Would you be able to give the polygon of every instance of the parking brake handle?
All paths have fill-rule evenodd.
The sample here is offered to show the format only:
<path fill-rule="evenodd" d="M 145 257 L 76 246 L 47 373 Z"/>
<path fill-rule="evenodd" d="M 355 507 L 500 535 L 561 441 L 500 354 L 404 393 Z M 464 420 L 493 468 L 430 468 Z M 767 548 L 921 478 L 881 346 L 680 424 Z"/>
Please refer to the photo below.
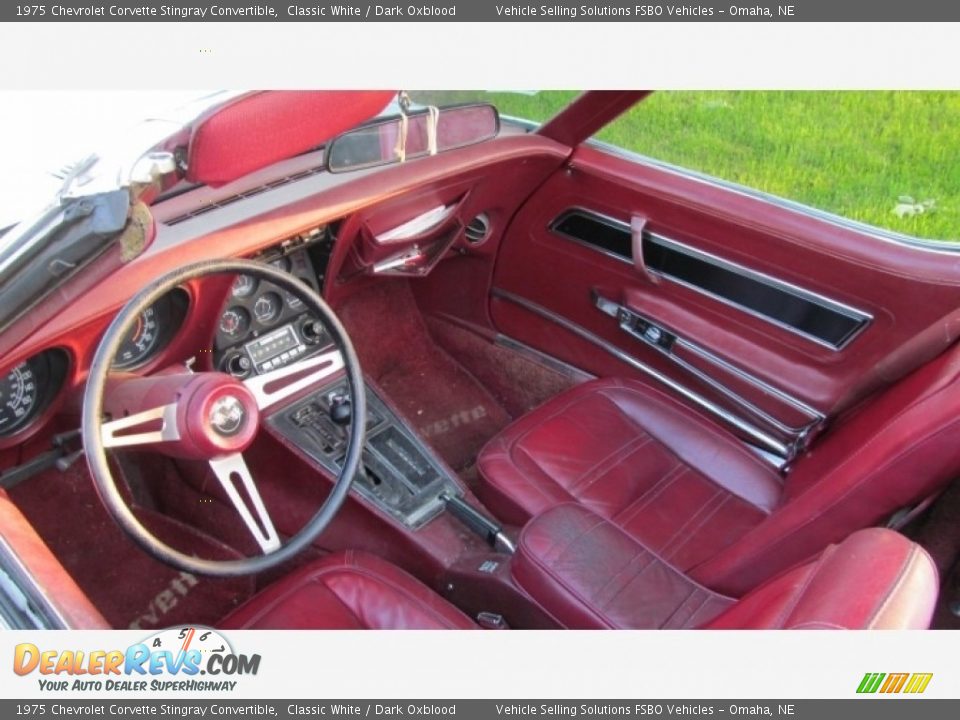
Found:
<path fill-rule="evenodd" d="M 460 497 L 444 492 L 438 497 L 446 503 L 447 510 L 470 529 L 482 537 L 490 546 L 499 551 L 513 555 L 516 549 L 515 545 L 505 534 L 502 527 L 493 520 L 485 516 Z"/>

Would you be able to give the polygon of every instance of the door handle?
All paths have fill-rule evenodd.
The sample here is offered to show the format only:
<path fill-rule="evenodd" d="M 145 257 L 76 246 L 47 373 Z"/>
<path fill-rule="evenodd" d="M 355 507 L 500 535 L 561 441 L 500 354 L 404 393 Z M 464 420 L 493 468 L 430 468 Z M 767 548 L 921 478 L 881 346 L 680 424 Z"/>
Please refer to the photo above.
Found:
<path fill-rule="evenodd" d="M 631 217 L 631 246 L 633 263 L 637 271 L 648 279 L 652 284 L 660 284 L 660 277 L 650 270 L 645 261 L 643 245 L 643 235 L 647 222 L 647 218 L 639 215 L 635 215 Z"/>

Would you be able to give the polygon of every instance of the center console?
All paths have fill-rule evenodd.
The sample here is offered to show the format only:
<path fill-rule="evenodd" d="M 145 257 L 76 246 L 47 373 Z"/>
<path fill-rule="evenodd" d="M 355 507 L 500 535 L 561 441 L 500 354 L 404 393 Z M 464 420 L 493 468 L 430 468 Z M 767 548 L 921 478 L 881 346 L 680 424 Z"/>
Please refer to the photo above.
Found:
<path fill-rule="evenodd" d="M 366 386 L 367 408 L 366 437 L 362 466 L 353 485 L 362 495 L 406 527 L 413 529 L 420 527 L 444 510 L 448 497 L 461 496 L 461 490 L 427 449 L 371 388 Z M 343 465 L 347 441 L 347 429 L 350 419 L 350 401 L 346 381 L 341 379 L 284 408 L 268 419 L 269 423 L 333 475 L 338 474 Z"/>

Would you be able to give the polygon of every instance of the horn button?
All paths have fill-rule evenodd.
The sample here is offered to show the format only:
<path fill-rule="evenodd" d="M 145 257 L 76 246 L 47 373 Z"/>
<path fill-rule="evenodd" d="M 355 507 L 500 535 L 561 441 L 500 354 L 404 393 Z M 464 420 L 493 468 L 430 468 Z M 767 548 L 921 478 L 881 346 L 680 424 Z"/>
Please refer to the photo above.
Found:
<path fill-rule="evenodd" d="M 178 400 L 178 418 L 181 430 L 181 441 L 190 455 L 209 458 L 242 451 L 251 443 L 256 434 L 259 423 L 259 411 L 253 394 L 238 380 L 219 374 L 211 374 L 189 384 Z"/>
<path fill-rule="evenodd" d="M 212 428 L 217 434 L 228 437 L 237 434 L 242 428 L 245 422 L 246 414 L 242 401 L 232 394 L 222 396 L 215 401 L 211 407 L 208 420 Z"/>

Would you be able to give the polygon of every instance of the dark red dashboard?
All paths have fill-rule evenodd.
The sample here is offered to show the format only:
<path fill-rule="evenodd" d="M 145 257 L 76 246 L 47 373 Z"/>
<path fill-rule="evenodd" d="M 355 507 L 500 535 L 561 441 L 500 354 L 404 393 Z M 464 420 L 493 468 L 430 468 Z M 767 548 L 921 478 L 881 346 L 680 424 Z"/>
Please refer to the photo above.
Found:
<path fill-rule="evenodd" d="M 56 373 L 51 373 L 41 406 L 28 420 L 0 439 L 0 450 L 7 450 L 2 465 L 9 465 L 23 455 L 11 451 L 45 430 L 61 426 L 50 421 L 57 415 L 69 419 L 78 412 L 83 384 L 98 341 L 116 312 L 135 292 L 166 272 L 192 262 L 225 257 L 285 256 L 292 242 L 337 228 L 326 268 L 317 268 L 324 296 L 334 306 L 373 278 L 370 273 L 345 271 L 362 252 L 363 228 L 372 222 L 380 224 L 456 197 L 456 223 L 464 224 L 482 211 L 493 220 L 489 241 L 475 247 L 463 242 L 446 250 L 446 256 L 474 256 L 490 276 L 500 232 L 526 197 L 569 156 L 569 148 L 538 136 L 516 134 L 448 154 L 416 160 L 398 167 L 334 176 L 316 172 L 317 158 L 307 154 L 219 188 L 199 187 L 152 206 L 155 236 L 145 253 L 125 265 L 115 256 L 107 257 L 57 291 L 0 337 L 0 371 L 5 375 L 33 357 L 55 357 Z M 124 370 L 144 375 L 194 357 L 197 369 L 215 369 L 224 344 L 223 333 L 218 330 L 230 291 L 230 282 L 188 282 L 158 315 L 163 315 L 165 325 L 155 331 L 161 336 L 144 340 L 150 351 L 128 363 Z M 320 181 L 305 192 L 294 182 L 257 197 L 246 217 L 236 211 L 246 204 L 223 202 L 285 176 L 307 167 Z M 184 222 L 182 211 L 192 203 L 206 209 L 220 201 L 224 209 L 196 213 Z"/>

